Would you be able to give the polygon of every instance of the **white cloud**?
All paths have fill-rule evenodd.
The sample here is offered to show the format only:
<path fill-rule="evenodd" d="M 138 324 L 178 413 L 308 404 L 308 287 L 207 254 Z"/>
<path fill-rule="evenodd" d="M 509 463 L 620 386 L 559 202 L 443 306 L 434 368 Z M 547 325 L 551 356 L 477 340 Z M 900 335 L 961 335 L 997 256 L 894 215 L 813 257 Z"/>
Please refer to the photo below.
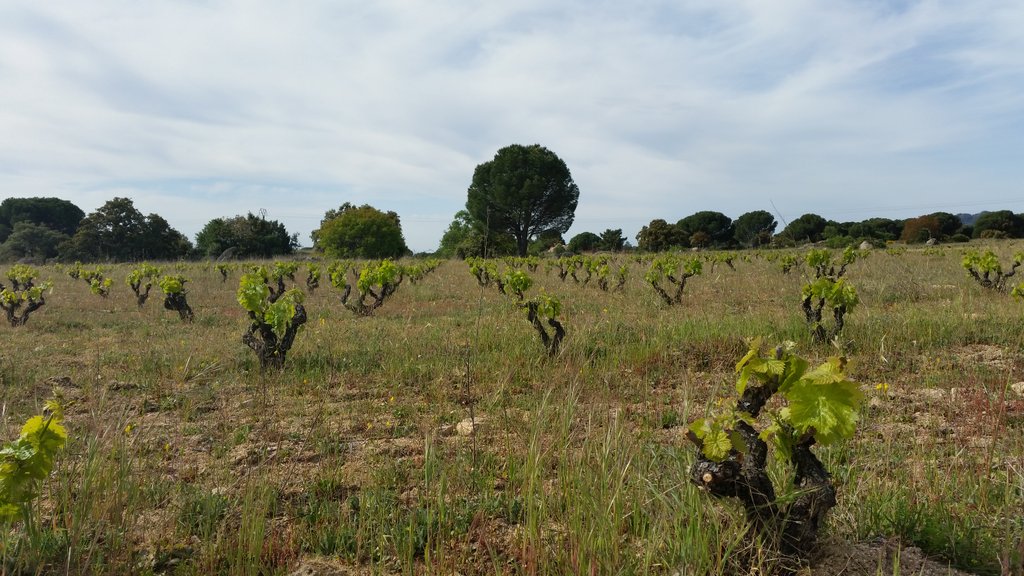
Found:
<path fill-rule="evenodd" d="M 704 208 L 737 215 L 775 203 L 788 219 L 809 211 L 840 219 L 859 207 L 908 215 L 957 204 L 1001 209 L 1007 198 L 1020 198 L 1021 165 L 1008 150 L 1020 150 L 1024 105 L 1024 8 L 1003 2 L 891 1 L 647 2 L 408 3 L 265 2 L 61 3 L 0 7 L 0 188 L 8 195 L 59 195 L 89 211 L 116 195 L 130 195 L 143 212 L 157 212 L 190 236 L 211 218 L 264 209 L 306 240 L 324 211 L 345 202 L 366 203 L 401 214 L 408 242 L 417 250 L 433 249 L 455 211 L 462 207 L 473 168 L 507 143 L 542 143 L 566 160 L 583 192 L 573 232 L 621 227 L 630 236 L 653 217 L 674 220 Z"/>

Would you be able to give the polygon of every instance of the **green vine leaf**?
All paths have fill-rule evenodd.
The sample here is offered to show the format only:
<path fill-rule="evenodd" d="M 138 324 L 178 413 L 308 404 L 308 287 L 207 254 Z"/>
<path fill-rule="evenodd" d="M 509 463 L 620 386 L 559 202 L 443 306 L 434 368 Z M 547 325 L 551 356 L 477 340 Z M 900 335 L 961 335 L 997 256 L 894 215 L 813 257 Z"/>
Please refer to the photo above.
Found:
<path fill-rule="evenodd" d="M 842 373 L 842 362 L 836 358 L 814 370 L 794 383 L 784 394 L 789 404 L 788 421 L 799 435 L 811 433 L 819 444 L 827 445 L 853 436 L 858 418 L 858 410 L 862 394 L 856 385 L 845 378 Z"/>

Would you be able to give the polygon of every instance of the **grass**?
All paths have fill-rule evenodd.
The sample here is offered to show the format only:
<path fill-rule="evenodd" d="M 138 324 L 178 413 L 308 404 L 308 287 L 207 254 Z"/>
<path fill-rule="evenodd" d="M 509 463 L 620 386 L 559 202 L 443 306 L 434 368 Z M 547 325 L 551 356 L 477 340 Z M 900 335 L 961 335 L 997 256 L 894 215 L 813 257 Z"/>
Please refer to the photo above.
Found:
<path fill-rule="evenodd" d="M 128 265 L 105 267 L 116 283 L 105 299 L 53 266 L 40 267 L 41 278 L 55 281 L 54 292 L 23 328 L 1 327 L 0 381 L 6 439 L 55 392 L 67 403 L 68 446 L 37 505 L 38 530 L 2 529 L 0 573 L 283 574 L 314 559 L 371 573 L 620 574 L 726 574 L 746 557 L 742 511 L 704 496 L 688 482 L 693 450 L 684 437 L 686 425 L 732 391 L 734 366 L 750 337 L 797 341 L 801 355 L 820 361 L 837 350 L 812 344 L 799 307 L 800 273 L 781 274 L 777 263 L 753 255 L 688 280 L 682 305 L 667 307 L 642 279 L 645 266 L 623 256 L 631 271 L 624 291 L 605 292 L 537 270 L 535 289 L 560 297 L 568 335 L 558 356 L 548 359 L 525 315 L 493 288 L 480 288 L 463 262 L 451 261 L 417 284 L 405 283 L 372 318 L 357 317 L 342 307 L 337 292 L 324 285 L 306 299 L 309 318 L 281 372 L 261 374 L 255 356 L 240 341 L 248 321 L 235 300 L 237 269 L 226 283 L 210 264 L 164 265 L 185 275 L 196 322 L 183 325 L 155 293 L 141 310 L 124 281 Z M 1002 566 L 1021 566 L 1024 498 L 1024 402 L 1008 386 L 1024 378 L 1024 304 L 975 285 L 959 265 L 959 248 L 874 252 L 846 274 L 861 294 L 861 306 L 848 316 L 843 347 L 867 398 L 857 439 L 822 453 L 839 486 L 839 503 L 832 514 L 828 534 L 838 540 L 895 539 L 978 574 L 999 574 Z M 471 406 L 479 425 L 475 436 L 462 436 L 454 425 L 469 417 Z M 1004 258 L 1019 246 L 994 244 Z"/>

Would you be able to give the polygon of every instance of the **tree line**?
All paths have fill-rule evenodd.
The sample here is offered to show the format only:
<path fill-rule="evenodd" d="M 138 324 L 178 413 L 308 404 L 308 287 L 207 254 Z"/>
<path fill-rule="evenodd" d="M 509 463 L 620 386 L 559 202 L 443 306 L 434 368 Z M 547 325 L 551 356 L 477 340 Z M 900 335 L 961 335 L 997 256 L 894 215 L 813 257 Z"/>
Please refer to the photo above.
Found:
<path fill-rule="evenodd" d="M 6 198 L 0 205 L 0 261 L 59 259 L 65 261 L 131 261 L 194 258 L 266 258 L 293 253 L 299 246 L 297 234 L 289 234 L 282 223 L 252 213 L 211 219 L 196 236 L 194 243 L 157 214 L 142 215 L 129 198 L 114 198 L 89 215 L 69 201 L 53 198 Z M 550 250 L 587 251 L 617 251 L 632 247 L 619 229 L 579 233 L 566 242 L 563 236 L 572 225 L 580 193 L 565 162 L 550 150 L 537 144 L 527 146 L 515 144 L 499 149 L 492 160 L 477 165 L 467 192 L 466 208 L 458 212 L 443 235 L 436 256 L 458 257 L 538 254 Z M 967 241 L 973 238 L 1024 238 L 1024 215 L 1003 210 L 972 216 L 937 212 L 908 219 L 872 218 L 857 222 L 837 222 L 809 212 L 786 224 L 779 233 L 776 217 L 764 210 L 754 210 L 733 219 L 718 211 L 700 211 L 672 223 L 659 217 L 642 228 L 636 237 L 636 248 L 651 252 L 691 248 L 734 249 L 821 243 L 834 248 L 867 242 L 882 245 L 887 242 Z M 408 253 L 398 213 L 347 203 L 327 211 L 312 236 L 315 250 L 333 258 L 397 258 Z"/>
<path fill-rule="evenodd" d="M 129 198 L 113 198 L 88 215 L 72 202 L 62 198 L 7 198 L 0 205 L 0 262 L 27 260 L 42 262 L 53 259 L 69 262 L 168 260 L 199 258 L 255 259 L 293 254 L 299 245 L 297 234 L 289 234 L 283 223 L 252 213 L 211 219 L 196 236 L 194 243 L 157 214 L 143 215 Z M 315 248 L 331 257 L 372 258 L 398 257 L 408 253 L 397 213 L 380 211 L 367 205 L 357 207 L 346 202 L 340 208 L 327 211 L 320 227 L 312 234 Z"/>
<path fill-rule="evenodd" d="M 899 241 L 910 244 L 932 241 L 943 242 L 966 242 L 973 238 L 991 239 L 1024 237 L 1024 214 L 1016 214 L 1008 210 L 985 212 L 978 215 L 956 215 L 945 212 L 937 212 L 907 219 L 870 218 L 862 221 L 837 222 L 812 213 L 805 214 L 787 224 L 781 232 L 776 233 L 777 221 L 768 211 L 759 210 L 743 214 L 734 221 L 720 212 L 706 211 L 698 212 L 671 224 L 662 219 L 653 220 L 638 233 L 637 237 L 639 250 L 658 251 L 683 248 L 754 248 L 767 246 L 784 247 L 810 243 L 822 243 L 829 247 L 841 248 L 866 242 L 879 246 L 889 242 Z"/>

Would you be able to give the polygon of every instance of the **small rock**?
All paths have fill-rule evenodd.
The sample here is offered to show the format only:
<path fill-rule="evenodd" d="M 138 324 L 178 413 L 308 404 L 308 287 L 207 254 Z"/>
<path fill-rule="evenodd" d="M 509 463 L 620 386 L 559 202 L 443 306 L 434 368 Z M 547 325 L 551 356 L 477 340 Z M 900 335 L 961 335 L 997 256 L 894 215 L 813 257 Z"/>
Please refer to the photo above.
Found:
<path fill-rule="evenodd" d="M 1020 397 L 1024 397 L 1024 380 L 1010 385 L 1010 389 L 1016 394 Z"/>
<path fill-rule="evenodd" d="M 479 433 L 485 422 L 484 418 L 478 417 L 474 419 L 467 418 L 459 422 L 456 426 L 456 432 L 462 436 L 468 436 L 474 433 Z"/>
<path fill-rule="evenodd" d="M 919 390 L 919 394 L 925 399 L 929 401 L 939 401 L 943 400 L 946 396 L 946 391 L 942 389 L 932 388 L 927 388 Z"/>
<path fill-rule="evenodd" d="M 419 501 L 419 492 L 418 488 L 414 487 L 404 492 L 399 496 L 399 500 L 408 507 L 411 507 Z"/>
<path fill-rule="evenodd" d="M 869 242 L 865 240 L 859 245 L 859 249 L 862 250 L 869 250 L 873 249 L 873 245 Z"/>
<path fill-rule="evenodd" d="M 970 448 L 981 449 L 986 449 L 991 447 L 993 443 L 993 438 L 986 436 L 975 437 L 969 438 L 967 443 Z"/>
<path fill-rule="evenodd" d="M 76 388 L 80 387 L 75 383 L 74 383 L 70 377 L 66 376 L 52 376 L 46 380 L 46 383 L 54 387 Z"/>

